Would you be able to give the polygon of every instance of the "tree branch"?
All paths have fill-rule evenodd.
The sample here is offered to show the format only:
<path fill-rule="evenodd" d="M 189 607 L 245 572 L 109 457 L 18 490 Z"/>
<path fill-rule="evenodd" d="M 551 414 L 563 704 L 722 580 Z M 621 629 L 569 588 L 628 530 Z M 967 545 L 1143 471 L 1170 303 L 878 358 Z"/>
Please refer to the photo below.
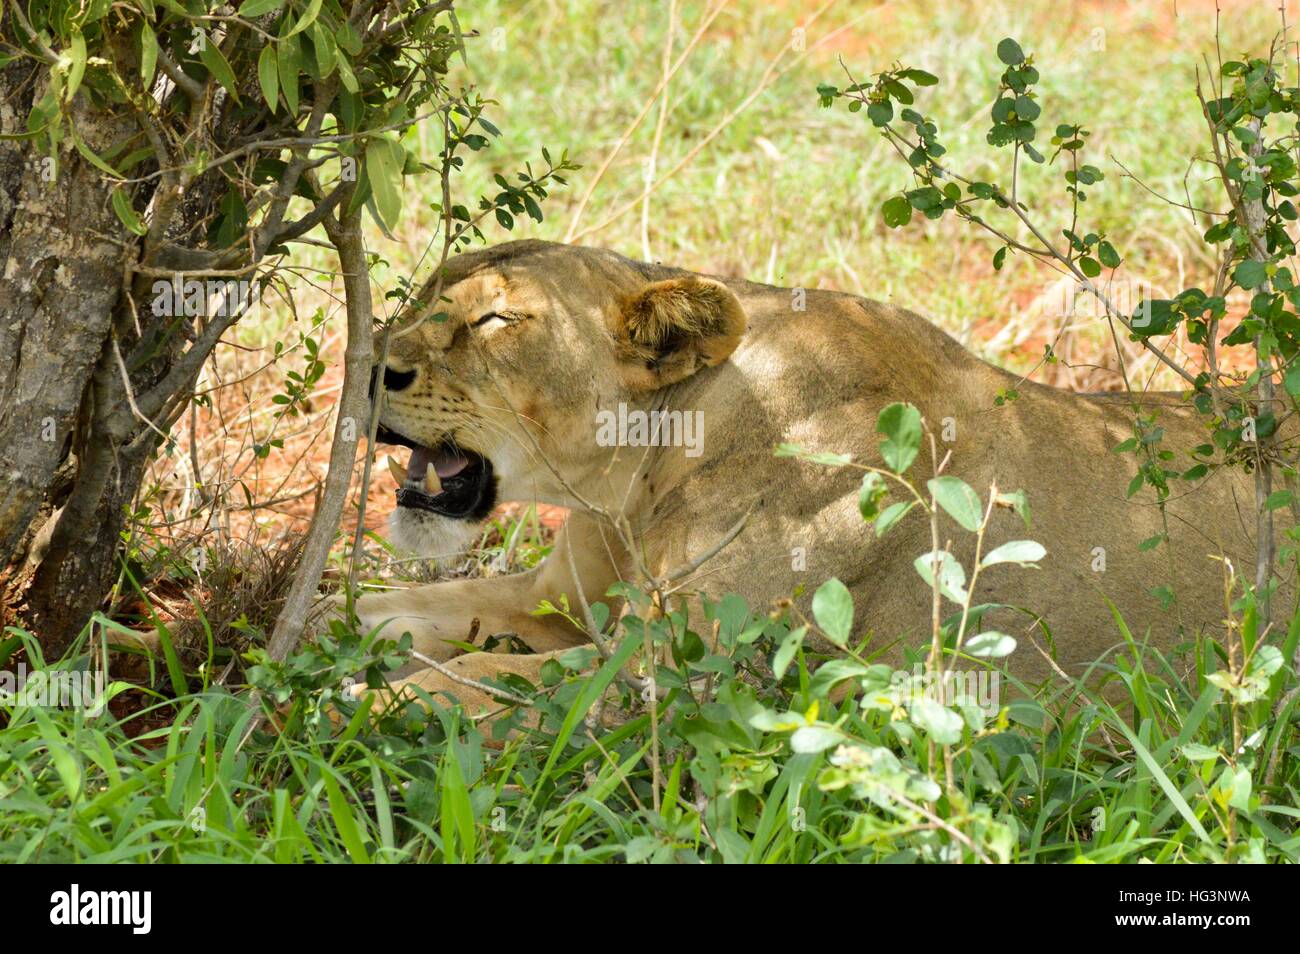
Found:
<path fill-rule="evenodd" d="M 327 216 L 324 224 L 338 252 L 340 268 L 343 274 L 347 317 L 347 341 L 344 364 L 345 373 L 323 496 L 313 518 L 293 581 L 277 621 L 267 651 L 274 662 L 284 661 L 297 645 L 305 627 L 352 482 L 353 464 L 368 415 L 367 389 L 373 352 L 373 322 L 370 284 L 360 223 L 360 210 L 345 214 L 340 224 Z"/>

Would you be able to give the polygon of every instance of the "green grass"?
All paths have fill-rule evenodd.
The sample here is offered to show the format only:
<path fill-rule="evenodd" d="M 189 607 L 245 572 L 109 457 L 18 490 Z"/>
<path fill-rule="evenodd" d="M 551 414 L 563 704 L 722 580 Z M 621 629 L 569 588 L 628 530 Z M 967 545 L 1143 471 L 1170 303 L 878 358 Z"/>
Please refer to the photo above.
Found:
<path fill-rule="evenodd" d="M 1220 666 L 1211 643 L 1203 643 L 1189 682 L 1177 678 L 1175 664 L 1135 642 L 1101 666 L 1113 688 L 1105 697 L 1076 683 L 1056 682 L 1006 704 L 987 722 L 971 712 L 947 763 L 916 721 L 900 721 L 890 707 L 833 701 L 829 690 L 850 671 L 825 667 L 812 675 L 802 649 L 781 681 L 747 677 L 785 638 L 790 628 L 729 599 L 715 610 L 723 647 L 716 655 L 693 650 L 679 619 L 649 623 L 651 637 L 676 647 L 674 664 L 658 669 L 660 686 L 675 687 L 657 708 L 657 734 L 646 707 L 613 682 L 615 659 L 594 675 L 556 671 L 540 687 L 511 686 L 534 696 L 538 725 L 527 728 L 517 710 L 492 725 L 471 726 L 457 709 L 409 704 L 374 717 L 339 694 L 344 675 L 379 664 L 395 648 L 337 629 L 281 666 L 253 668 L 248 677 L 262 689 L 267 721 L 254 732 L 249 691 L 215 687 L 205 666 L 189 694 L 156 700 L 125 718 L 72 710 L 5 706 L 9 724 L 0 735 L 0 859 L 11 861 L 474 862 L 727 861 L 806 863 L 981 860 L 1027 862 L 1300 861 L 1297 760 L 1282 753 L 1280 773 L 1261 785 L 1273 749 L 1289 745 L 1294 698 L 1269 720 L 1276 693 L 1252 706 L 1233 705 L 1209 677 Z M 645 638 L 635 613 L 621 635 L 624 657 Z M 584 716 L 603 692 L 615 717 L 589 725 Z M 88 633 L 98 643 L 112 630 L 100 618 Z M 1225 741 L 1243 738 L 1229 770 Z M 707 692 L 684 680 L 715 673 Z M 40 650 L 23 635 L 31 660 Z"/>
<path fill-rule="evenodd" d="M 387 668 L 400 648 L 337 627 L 278 667 L 256 651 L 269 624 L 267 590 L 250 587 L 236 645 L 211 638 L 212 627 L 169 624 L 151 608 L 140 620 L 165 638 L 135 686 L 114 682 L 108 713 L 0 705 L 0 859 L 20 861 L 609 861 L 970 862 L 1300 861 L 1295 675 L 1284 665 L 1252 699 L 1223 686 L 1228 651 L 1208 638 L 1167 659 L 1116 623 L 1125 648 L 1097 665 L 1103 686 L 1060 680 L 1022 690 L 989 719 L 967 711 L 946 763 L 925 729 L 887 705 L 862 708 L 830 694 L 835 671 L 800 649 L 780 679 L 765 675 L 793 625 L 731 601 L 717 610 L 723 648 L 706 653 L 679 620 L 644 623 L 633 613 L 618 636 L 629 650 L 649 633 L 675 660 L 656 674 L 670 693 L 653 711 L 603 672 L 549 671 L 543 685 L 510 687 L 535 697 L 536 726 L 516 712 L 491 725 L 474 725 L 455 709 L 409 705 L 372 717 L 341 694 L 346 678 Z M 999 338 L 1055 277 L 1015 259 L 995 274 L 990 242 L 947 221 L 887 231 L 878 208 L 908 182 L 905 170 L 857 114 L 817 108 L 816 84 L 844 81 L 837 54 L 859 78 L 899 60 L 937 74 L 943 94 L 919 106 L 938 121 L 955 167 L 1005 181 L 1008 170 L 982 165 L 998 38 L 1014 34 L 1043 70 L 1044 127 L 1082 120 L 1093 132 L 1088 157 L 1108 174 L 1088 204 L 1089 223 L 1125 250 L 1133 275 L 1183 288 L 1204 271 L 1193 224 L 1122 175 L 1112 156 L 1159 193 L 1177 197 L 1203 136 L 1192 91 L 1198 55 L 1213 48 L 1207 3 L 1163 4 L 840 2 L 807 32 L 810 48 L 832 29 L 849 28 L 787 71 L 651 198 L 649 256 L 682 266 L 795 286 L 840 288 L 918 309 L 992 359 L 1023 369 L 1034 362 L 1049 331 Z M 501 102 L 492 117 L 505 134 L 457 183 L 467 200 L 551 146 L 585 165 L 550 199 L 544 223 L 488 236 L 562 238 L 595 170 L 659 81 L 667 4 L 581 1 L 487 3 L 466 10 L 464 24 L 481 32 L 459 72 Z M 657 168 L 671 169 L 747 95 L 812 5 L 734 2 L 674 80 Z M 374 237 L 380 293 L 421 260 L 433 223 L 428 185 L 411 179 L 396 243 Z M 579 225 L 598 224 L 638 194 L 658 112 L 652 111 L 598 187 Z M 549 545 L 533 513 L 498 520 L 477 560 L 479 573 L 534 566 Z M 47 664 L 28 635 L 11 629 L 0 651 L 40 670 L 85 667 L 122 626 L 100 616 L 65 660 Z M 145 600 L 159 574 L 191 587 L 182 553 L 140 534 L 131 542 Z M 1264 47 L 1274 31 L 1273 12 L 1257 3 L 1224 20 L 1224 52 Z M 298 332 L 283 308 L 241 325 L 242 344 L 296 343 Z M 638 208 L 582 240 L 643 256 Z M 1044 213 L 1062 209 L 1055 173 L 1026 176 L 1021 197 Z M 1077 331 L 1076 360 L 1101 360 L 1107 346 L 1096 327 Z M 298 312 L 308 317 L 328 296 L 297 282 Z M 702 4 L 683 3 L 678 52 L 700 19 Z M 593 699 L 607 696 L 604 722 L 586 722 Z M 326 253 L 309 249 L 296 263 L 327 268 Z M 1277 641 L 1291 660 L 1300 625 Z M 1187 184 L 1194 198 L 1208 193 L 1195 169 Z"/>

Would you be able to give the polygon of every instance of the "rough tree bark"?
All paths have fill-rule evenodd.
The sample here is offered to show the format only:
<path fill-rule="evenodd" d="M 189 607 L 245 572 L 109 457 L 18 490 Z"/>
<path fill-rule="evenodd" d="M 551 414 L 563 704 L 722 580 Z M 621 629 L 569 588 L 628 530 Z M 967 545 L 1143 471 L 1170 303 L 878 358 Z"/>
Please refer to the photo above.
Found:
<path fill-rule="evenodd" d="M 0 566 L 11 565 L 10 592 L 31 583 L 28 606 L 33 623 L 63 635 L 78 628 L 106 590 L 113 571 L 113 551 L 121 526 L 122 505 L 135 493 L 150 448 L 112 445 L 111 435 L 96 430 L 122 387 L 105 349 L 112 328 L 124 324 L 122 288 L 127 265 L 135 258 L 136 238 L 122 225 L 110 205 L 111 183 L 67 143 L 56 164 L 25 140 L 7 138 L 24 131 L 34 95 L 40 92 L 40 71 L 21 61 L 0 71 L 0 174 L 0 487 Z M 73 104 L 80 133 L 91 150 L 106 151 L 137 131 L 131 117 L 87 110 L 80 99 Z"/>

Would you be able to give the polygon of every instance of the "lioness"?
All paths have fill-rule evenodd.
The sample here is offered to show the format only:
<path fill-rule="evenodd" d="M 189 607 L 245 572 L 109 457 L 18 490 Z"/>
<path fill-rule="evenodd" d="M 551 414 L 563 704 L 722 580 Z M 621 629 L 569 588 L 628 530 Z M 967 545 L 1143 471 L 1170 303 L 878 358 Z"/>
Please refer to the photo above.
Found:
<path fill-rule="evenodd" d="M 1135 635 L 1168 649 L 1183 635 L 1223 629 L 1225 554 L 1243 569 L 1252 566 L 1253 491 L 1238 471 L 1223 471 L 1175 491 L 1168 509 L 1169 544 L 1143 553 L 1137 544 L 1167 530 L 1149 492 L 1127 500 L 1133 458 L 1110 453 L 1133 433 L 1131 411 L 1121 399 L 1074 394 L 1026 382 L 984 362 L 916 314 L 847 294 L 784 289 L 633 261 L 605 250 L 523 240 L 455 257 L 445 268 L 442 302 L 427 284 L 407 313 L 386 359 L 379 440 L 412 448 L 389 528 L 403 549 L 435 557 L 465 550 L 498 502 L 540 501 L 572 508 L 550 556 L 536 570 L 512 576 L 458 580 L 362 597 L 357 606 L 363 625 L 411 632 L 416 650 L 447 666 L 418 673 L 406 680 L 478 707 L 491 701 L 467 683 L 513 670 L 535 681 L 542 661 L 588 639 L 561 615 L 533 616 L 541 600 L 600 601 L 615 580 L 667 574 L 712 550 L 750 512 L 738 537 L 676 585 L 696 594 L 740 593 L 756 608 L 838 576 L 856 598 L 856 628 L 898 661 L 901 645 L 929 642 L 932 597 L 912 562 L 932 549 L 929 521 L 914 511 L 881 540 L 865 525 L 856 505 L 861 473 L 773 455 L 776 444 L 789 443 L 880 465 L 876 414 L 892 401 L 914 403 L 930 424 L 953 473 L 981 492 L 1025 490 L 1032 509 L 1031 531 L 1011 512 L 995 513 L 984 549 L 1027 536 L 1046 546 L 1040 570 L 997 565 L 982 573 L 977 599 L 1041 613 L 1055 645 L 1020 612 L 1000 610 L 982 624 L 1021 637 L 1009 668 L 1029 683 L 1047 678 L 1054 667 L 1076 676 L 1123 640 L 1106 601 L 1111 600 Z M 1160 415 L 1165 447 L 1184 452 L 1207 439 L 1201 424 L 1167 397 Z M 458 653 L 447 641 L 464 641 L 471 632 L 517 634 L 533 654 Z M 943 516 L 942 540 L 969 569 L 974 537 Z M 933 471 L 928 447 L 910 475 L 921 487 Z M 1165 610 L 1151 590 L 1171 585 L 1177 603 Z M 681 412 L 647 431 L 641 413 Z M 1014 384 L 1020 397 L 997 406 L 995 397 Z"/>

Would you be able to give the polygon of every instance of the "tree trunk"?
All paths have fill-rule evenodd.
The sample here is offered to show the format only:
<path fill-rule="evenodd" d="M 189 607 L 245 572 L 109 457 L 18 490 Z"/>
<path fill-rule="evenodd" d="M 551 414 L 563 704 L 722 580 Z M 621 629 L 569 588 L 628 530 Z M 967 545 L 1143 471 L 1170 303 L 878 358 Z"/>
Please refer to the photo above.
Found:
<path fill-rule="evenodd" d="M 140 259 L 143 240 L 125 227 L 112 207 L 113 182 L 64 139 L 54 159 L 37 151 L 31 139 L 0 138 L 0 594 L 6 623 L 20 622 L 36 634 L 52 659 L 75 638 L 102 603 L 119 571 L 117 553 L 128 513 L 161 437 L 184 406 L 202 362 L 178 380 L 167 380 L 177 357 L 195 334 L 191 321 L 173 316 L 155 316 L 147 306 L 152 280 L 131 270 Z M 80 140 L 98 155 L 110 154 L 141 134 L 135 118 L 125 109 L 93 108 L 82 94 L 69 106 Z M 28 111 L 41 93 L 41 71 L 22 60 L 0 69 L 0 133 L 7 137 L 26 132 Z M 186 193 L 174 217 L 173 232 L 183 233 L 208 217 L 216 201 L 199 180 Z M 130 401 L 161 385 L 166 393 L 147 412 L 148 422 L 134 414 Z M 136 187 L 136 207 L 149 203 L 151 189 Z"/>
<path fill-rule="evenodd" d="M 122 511 L 93 515 L 86 512 L 87 482 L 101 482 L 133 493 L 144 463 L 123 457 L 96 475 L 74 466 L 107 444 L 107 436 L 93 432 L 95 389 L 91 382 L 106 375 L 105 346 L 119 306 L 127 261 L 134 260 L 136 241 L 111 209 L 109 181 L 65 141 L 55 160 L 36 152 L 30 140 L 0 138 L 0 566 L 10 566 L 9 599 L 32 577 L 51 582 L 57 577 L 66 588 L 56 595 L 48 585 L 33 589 L 30 614 L 61 643 L 80 628 L 105 591 L 102 581 L 111 573 Z M 27 113 L 40 90 L 41 71 L 22 61 L 0 70 L 0 130 L 6 137 L 26 131 Z M 90 115 L 73 105 L 80 135 L 91 149 L 101 152 L 136 132 L 133 121 L 108 114 Z M 65 495 L 77 520 L 58 519 L 60 533 L 52 522 Z"/>

